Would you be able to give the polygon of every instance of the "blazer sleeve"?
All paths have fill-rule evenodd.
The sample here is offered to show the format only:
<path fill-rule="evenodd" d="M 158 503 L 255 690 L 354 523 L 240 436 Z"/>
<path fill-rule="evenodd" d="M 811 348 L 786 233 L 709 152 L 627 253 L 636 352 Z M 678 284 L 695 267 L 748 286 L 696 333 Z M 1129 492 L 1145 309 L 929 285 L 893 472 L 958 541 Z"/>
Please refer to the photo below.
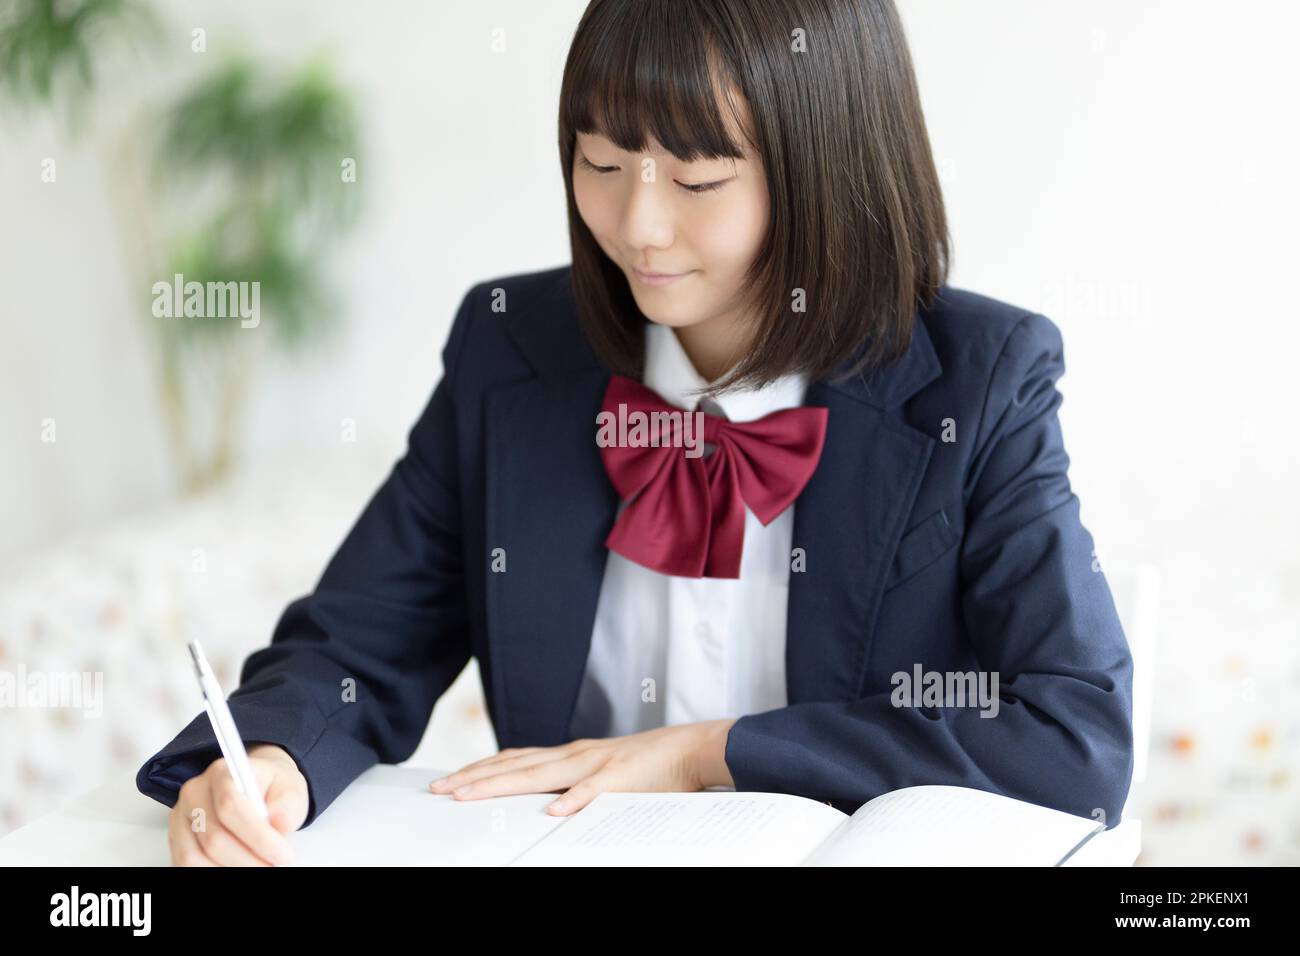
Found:
<path fill-rule="evenodd" d="M 954 785 L 990 791 L 1087 817 L 1118 825 L 1132 775 L 1131 685 L 1132 663 L 1125 636 L 1067 478 L 1068 463 L 1057 413 L 1062 398 L 1054 385 L 1064 370 L 1062 342 L 1056 326 L 1040 314 L 1023 317 L 1009 334 L 993 371 L 966 486 L 967 522 L 960 553 L 961 609 L 981 669 L 999 673 L 999 711 L 987 718 L 974 708 L 903 708 L 892 706 L 889 692 L 847 702 L 807 702 L 740 718 L 730 730 L 725 758 L 738 790 L 783 791 L 854 806 L 894 789 L 927 784 Z"/>
<path fill-rule="evenodd" d="M 464 667 L 470 655 L 462 560 L 456 443 L 452 386 L 473 310 L 473 289 L 462 300 L 443 351 L 444 374 L 408 435 L 408 448 L 366 506 L 329 562 L 314 591 L 290 603 L 275 627 L 270 645 L 253 653 L 243 665 L 239 687 L 229 696 L 230 711 L 244 741 L 277 743 L 294 757 L 309 786 L 308 826 L 359 774 L 378 762 L 397 763 L 408 758 L 418 746 L 437 700 Z M 221 755 L 206 714 L 201 714 L 138 770 L 138 790 L 171 807 L 182 784 Z"/>

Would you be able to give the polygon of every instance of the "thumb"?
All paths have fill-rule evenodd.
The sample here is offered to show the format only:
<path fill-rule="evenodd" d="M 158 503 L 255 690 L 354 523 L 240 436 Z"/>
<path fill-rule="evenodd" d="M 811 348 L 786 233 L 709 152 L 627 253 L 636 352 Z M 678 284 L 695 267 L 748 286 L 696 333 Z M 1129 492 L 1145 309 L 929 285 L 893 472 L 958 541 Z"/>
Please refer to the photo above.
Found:
<path fill-rule="evenodd" d="M 306 818 L 309 806 L 309 798 L 305 779 L 299 772 L 291 772 L 285 768 L 277 768 L 265 791 L 264 798 L 267 808 L 269 821 L 273 828 L 282 833 L 289 833 L 298 829 Z"/>

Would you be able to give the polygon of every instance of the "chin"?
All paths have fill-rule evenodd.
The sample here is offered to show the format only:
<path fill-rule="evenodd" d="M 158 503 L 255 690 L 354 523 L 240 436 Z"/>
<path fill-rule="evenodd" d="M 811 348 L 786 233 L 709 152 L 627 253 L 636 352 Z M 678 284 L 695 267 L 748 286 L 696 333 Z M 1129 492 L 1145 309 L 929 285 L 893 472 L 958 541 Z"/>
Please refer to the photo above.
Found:
<path fill-rule="evenodd" d="M 693 326 L 703 321 L 703 317 L 694 313 L 686 314 L 678 314 L 658 309 L 651 311 L 642 308 L 641 310 L 648 320 L 656 324 L 676 328 L 683 328 Z"/>
<path fill-rule="evenodd" d="M 637 306 L 647 319 L 656 324 L 677 328 L 689 327 L 698 324 L 708 318 L 707 314 L 698 309 L 697 303 L 678 303 L 658 301 L 645 301 L 643 297 L 636 297 Z"/>

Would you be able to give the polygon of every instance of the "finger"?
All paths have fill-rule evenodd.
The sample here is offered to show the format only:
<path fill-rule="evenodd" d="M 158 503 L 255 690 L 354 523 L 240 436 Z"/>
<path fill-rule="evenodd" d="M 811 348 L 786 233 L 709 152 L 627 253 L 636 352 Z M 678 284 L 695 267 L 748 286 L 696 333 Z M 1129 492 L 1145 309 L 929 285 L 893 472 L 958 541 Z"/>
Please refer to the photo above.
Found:
<path fill-rule="evenodd" d="M 202 850 L 191 827 L 192 821 L 189 810 L 178 805 L 169 816 L 168 827 L 168 842 L 172 866 L 197 867 L 215 867 L 216 865 Z"/>
<path fill-rule="evenodd" d="M 268 867 L 272 865 L 251 850 L 217 821 L 210 817 L 207 829 L 196 834 L 198 842 L 204 853 L 218 866 Z"/>
<path fill-rule="evenodd" d="M 458 777 L 476 769 L 540 752 L 557 750 L 552 747 L 530 747 L 528 748 L 508 748 L 490 756 L 468 764 L 453 773 L 432 782 L 430 786 L 436 791 L 441 792 L 451 788 L 446 783 L 454 777 Z"/>
<path fill-rule="evenodd" d="M 194 802 L 205 814 L 201 819 L 201 827 L 195 831 L 196 838 L 204 853 L 216 864 L 222 866 L 270 866 L 269 862 L 255 853 L 227 828 L 221 820 L 218 804 L 225 800 L 219 795 L 226 786 L 234 788 L 234 782 L 225 772 L 219 773 L 204 773 L 203 778 L 205 789 L 197 793 Z M 235 790 L 236 795 L 243 797 Z"/>
<path fill-rule="evenodd" d="M 551 748 L 531 748 L 529 753 L 493 762 L 479 762 L 431 784 L 431 789 L 438 793 L 452 792 L 460 787 L 494 775 L 517 770 L 552 761 L 566 759 L 573 756 L 572 752 L 559 747 Z"/>
<path fill-rule="evenodd" d="M 462 772 L 485 765 L 509 760 L 534 754 L 567 754 L 579 750 L 586 749 L 598 741 L 587 738 L 582 738 L 559 745 L 542 747 L 507 748 L 467 765 L 457 772 Z"/>
<path fill-rule="evenodd" d="M 220 825 L 249 850 L 270 865 L 287 865 L 292 859 L 292 850 L 283 835 L 258 814 L 252 800 L 237 788 L 230 776 L 212 781 L 212 805 Z M 263 765 L 254 770 L 258 785 L 264 788 L 275 777 L 274 768 Z"/>
<path fill-rule="evenodd" d="M 486 777 L 456 789 L 452 794 L 457 800 L 474 799 L 524 793 L 541 793 L 569 787 L 593 773 L 603 763 L 604 757 L 592 752 L 580 752 L 559 760 L 548 761 Z"/>
<path fill-rule="evenodd" d="M 169 841 L 173 842 L 177 853 L 188 857 L 189 865 L 249 865 L 258 865 L 258 858 L 244 848 L 241 855 L 238 842 L 226 832 L 212 808 L 213 800 L 211 781 L 207 772 L 187 782 L 180 791 L 178 802 L 181 812 L 173 814 L 173 821 L 169 821 Z M 199 846 L 197 855 L 189 843 L 191 839 Z M 200 857 L 205 858 L 209 864 L 204 864 Z"/>
<path fill-rule="evenodd" d="M 454 789 L 459 786 L 502 773 L 514 771 L 552 761 L 566 759 L 573 755 L 558 748 L 546 748 L 533 753 L 510 758 L 457 772 L 446 779 L 443 789 Z"/>
<path fill-rule="evenodd" d="M 574 814 L 584 808 L 601 793 L 615 791 L 621 788 L 607 773 L 593 775 L 579 782 L 570 788 L 547 807 L 547 813 L 558 816 L 566 816 Z"/>
<path fill-rule="evenodd" d="M 469 764 L 461 769 L 465 769 L 504 759 L 509 759 L 534 753 L 559 749 L 555 747 L 546 747 L 537 746 L 533 747 L 513 748 L 502 749 L 496 753 Z"/>

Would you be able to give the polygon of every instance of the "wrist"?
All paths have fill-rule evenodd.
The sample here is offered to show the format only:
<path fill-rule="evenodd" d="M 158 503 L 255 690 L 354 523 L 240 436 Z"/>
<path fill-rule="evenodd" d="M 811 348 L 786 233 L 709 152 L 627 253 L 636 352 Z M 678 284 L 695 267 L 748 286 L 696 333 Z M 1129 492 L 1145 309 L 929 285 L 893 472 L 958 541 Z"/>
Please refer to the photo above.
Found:
<path fill-rule="evenodd" d="M 263 759 L 269 759 L 284 763 L 296 771 L 298 768 L 295 760 L 284 748 L 275 744 L 263 743 L 249 746 L 247 751 L 250 757 L 255 757 Z"/>
<path fill-rule="evenodd" d="M 731 718 L 706 722 L 701 725 L 701 742 L 695 753 L 696 776 L 699 790 L 712 786 L 734 786 L 734 782 L 725 761 L 725 755 L 728 735 L 736 720 Z"/>

